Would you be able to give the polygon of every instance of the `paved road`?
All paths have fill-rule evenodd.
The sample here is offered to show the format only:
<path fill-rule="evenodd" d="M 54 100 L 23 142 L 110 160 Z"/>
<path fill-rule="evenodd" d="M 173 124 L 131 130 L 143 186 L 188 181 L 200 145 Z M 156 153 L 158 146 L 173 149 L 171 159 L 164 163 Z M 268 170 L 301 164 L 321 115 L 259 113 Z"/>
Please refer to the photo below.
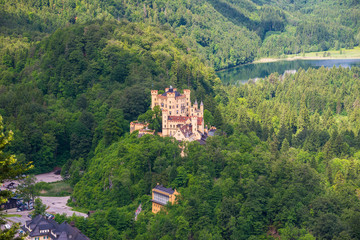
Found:
<path fill-rule="evenodd" d="M 8 210 L 7 214 L 12 214 L 21 215 L 21 217 L 10 217 L 6 219 L 10 220 L 10 224 L 12 225 L 12 223 L 20 223 L 21 226 L 25 224 L 26 221 L 31 220 L 28 216 L 29 215 L 31 211 L 26 211 L 16 212 L 16 209 L 12 209 Z"/>

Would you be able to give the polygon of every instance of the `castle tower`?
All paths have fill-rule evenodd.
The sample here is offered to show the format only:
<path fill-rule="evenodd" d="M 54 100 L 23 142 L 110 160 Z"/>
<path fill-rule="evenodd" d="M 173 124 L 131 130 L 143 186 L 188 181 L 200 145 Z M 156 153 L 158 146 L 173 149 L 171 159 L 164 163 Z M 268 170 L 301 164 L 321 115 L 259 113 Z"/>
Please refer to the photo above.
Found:
<path fill-rule="evenodd" d="M 186 110 L 185 112 L 188 117 L 190 114 L 191 105 L 190 96 L 191 90 L 187 89 L 184 89 L 183 91 L 185 96 L 186 96 L 185 104 Z"/>
<path fill-rule="evenodd" d="M 163 110 L 162 113 L 162 134 L 163 136 L 167 136 L 169 132 L 168 129 L 168 121 L 167 123 L 168 117 L 168 112 L 167 110 Z"/>
<path fill-rule="evenodd" d="M 193 117 L 195 116 L 191 117 L 192 131 L 193 133 L 197 131 L 198 129 L 197 121 L 197 117 Z"/>
<path fill-rule="evenodd" d="M 167 93 L 167 101 L 169 113 L 170 116 L 176 114 L 176 109 L 175 107 L 176 105 L 175 92 L 174 92 L 172 87 L 170 87 L 169 91 Z"/>
<path fill-rule="evenodd" d="M 157 102 L 157 100 L 158 90 L 151 90 L 151 109 L 153 110 Z"/>

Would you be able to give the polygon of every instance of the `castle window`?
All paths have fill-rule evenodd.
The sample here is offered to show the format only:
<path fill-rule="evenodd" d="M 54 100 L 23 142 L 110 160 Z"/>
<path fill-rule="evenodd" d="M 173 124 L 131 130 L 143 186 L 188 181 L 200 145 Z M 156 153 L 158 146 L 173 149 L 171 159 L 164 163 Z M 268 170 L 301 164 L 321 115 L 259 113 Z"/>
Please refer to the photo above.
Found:
<path fill-rule="evenodd" d="M 161 107 L 164 107 L 164 103 L 161 103 Z"/>
<path fill-rule="evenodd" d="M 171 105 L 170 104 L 169 109 L 171 109 Z"/>
<path fill-rule="evenodd" d="M 169 115 L 171 115 L 171 111 L 170 110 Z"/>
<path fill-rule="evenodd" d="M 178 114 L 178 111 L 175 112 Z"/>
<path fill-rule="evenodd" d="M 178 108 L 178 105 L 176 105 L 176 108 Z"/>

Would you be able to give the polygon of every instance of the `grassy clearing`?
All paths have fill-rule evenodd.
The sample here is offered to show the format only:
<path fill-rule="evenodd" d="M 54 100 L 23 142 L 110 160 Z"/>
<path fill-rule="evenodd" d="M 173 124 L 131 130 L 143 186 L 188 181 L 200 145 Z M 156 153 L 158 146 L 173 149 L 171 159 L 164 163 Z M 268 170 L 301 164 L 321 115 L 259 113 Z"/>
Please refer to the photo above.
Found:
<path fill-rule="evenodd" d="M 356 47 L 353 49 L 348 49 L 334 50 L 323 52 L 325 51 L 319 52 L 315 52 L 307 53 L 306 52 L 304 57 L 312 58 L 313 57 L 317 57 L 327 59 L 325 58 L 346 59 L 353 59 L 360 58 L 360 47 Z M 289 57 L 290 57 L 294 55 L 286 55 Z M 304 56 L 300 54 L 299 56 Z"/>
<path fill-rule="evenodd" d="M 262 58 L 255 61 L 254 63 L 261 63 L 272 62 L 281 61 L 288 60 L 286 61 L 297 60 L 315 60 L 336 59 L 360 59 L 360 46 L 359 46 L 352 49 L 348 49 L 334 50 L 317 52 L 303 53 L 297 54 L 285 55 L 281 57 L 274 57 Z"/>
<path fill-rule="evenodd" d="M 13 217 L 23 217 L 21 215 L 17 214 L 7 214 L 3 216 L 6 218 Z"/>
<path fill-rule="evenodd" d="M 72 210 L 75 211 L 83 213 L 88 214 L 89 210 L 85 208 L 77 207 L 72 207 Z"/>
<path fill-rule="evenodd" d="M 60 182 L 46 183 L 42 182 L 36 184 L 39 190 L 40 196 L 55 197 L 57 197 L 70 196 L 73 190 L 69 183 L 65 181 L 58 181 Z"/>

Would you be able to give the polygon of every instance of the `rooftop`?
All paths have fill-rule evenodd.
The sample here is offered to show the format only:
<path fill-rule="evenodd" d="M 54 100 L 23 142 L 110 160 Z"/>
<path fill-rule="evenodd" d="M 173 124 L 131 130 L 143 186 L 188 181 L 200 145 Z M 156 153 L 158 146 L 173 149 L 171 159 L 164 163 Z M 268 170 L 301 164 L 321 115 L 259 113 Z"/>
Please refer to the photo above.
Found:
<path fill-rule="evenodd" d="M 173 194 L 174 192 L 175 191 L 171 188 L 165 188 L 165 187 L 161 185 L 156 185 L 154 189 L 161 190 L 159 191 L 165 192 L 169 194 Z"/>
<path fill-rule="evenodd" d="M 51 239 L 58 240 L 62 239 L 83 240 L 89 240 L 89 238 L 82 234 L 80 230 L 76 228 L 69 225 L 68 223 L 64 222 L 61 224 L 59 224 L 55 221 L 51 219 L 46 219 L 43 215 L 38 215 L 31 220 L 26 222 L 26 226 L 30 227 L 31 231 L 26 228 L 25 225 L 21 227 L 24 232 L 28 233 L 30 237 L 48 236 L 50 240 Z M 55 235 L 55 236 L 51 234 L 52 231 Z M 48 229 L 50 231 L 43 232 Z"/>

